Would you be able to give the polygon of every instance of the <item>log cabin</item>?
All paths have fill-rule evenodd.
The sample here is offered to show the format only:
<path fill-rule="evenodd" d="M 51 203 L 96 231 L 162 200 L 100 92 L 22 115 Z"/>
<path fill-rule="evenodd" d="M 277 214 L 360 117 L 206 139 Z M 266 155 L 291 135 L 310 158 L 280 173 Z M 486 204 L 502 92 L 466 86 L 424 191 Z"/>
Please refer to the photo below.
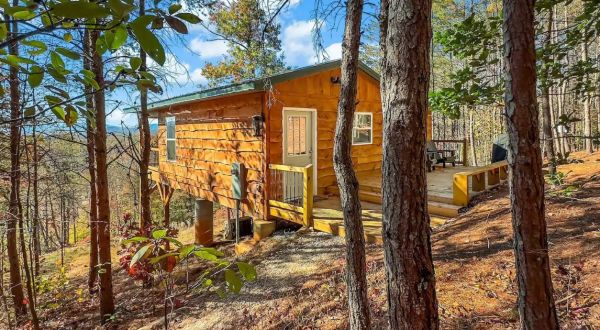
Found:
<path fill-rule="evenodd" d="M 158 119 L 158 129 L 151 167 L 151 179 L 156 182 L 166 208 L 173 190 L 180 190 L 196 197 L 196 244 L 209 244 L 212 240 L 212 208 L 214 203 L 233 209 L 238 208 L 243 214 L 254 218 L 255 238 L 270 234 L 274 226 L 270 220 L 283 219 L 337 234 L 344 235 L 340 220 L 338 193 L 333 166 L 333 143 L 340 86 L 340 60 L 335 60 L 285 72 L 271 76 L 200 91 L 149 104 L 150 116 Z M 352 158 L 361 186 L 361 200 L 376 206 L 369 214 L 380 221 L 380 192 L 382 149 L 382 112 L 378 74 L 362 62 L 359 64 L 357 105 L 352 133 Z M 443 188 L 438 199 L 430 197 L 430 210 L 441 209 L 441 215 L 453 216 L 460 206 L 454 205 L 452 175 L 460 172 L 453 170 L 440 181 Z M 422 119 L 427 129 L 427 139 L 432 139 L 431 114 Z M 442 143 L 462 143 L 462 165 L 466 165 L 466 143 L 462 141 L 440 141 Z M 468 196 L 470 175 L 466 175 L 465 183 L 459 189 Z M 436 189 L 430 182 L 429 190 Z M 431 203 L 447 203 L 446 206 Z M 457 203 L 465 203 L 464 198 Z"/>

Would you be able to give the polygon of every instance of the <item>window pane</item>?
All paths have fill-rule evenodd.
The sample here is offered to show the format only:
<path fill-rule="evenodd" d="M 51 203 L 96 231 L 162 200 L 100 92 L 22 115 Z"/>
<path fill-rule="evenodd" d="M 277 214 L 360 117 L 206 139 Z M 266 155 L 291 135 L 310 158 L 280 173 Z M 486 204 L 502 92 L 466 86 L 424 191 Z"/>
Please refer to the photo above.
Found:
<path fill-rule="evenodd" d="M 354 127 L 357 128 L 371 128 L 372 122 L 371 124 L 372 118 L 373 117 L 369 114 L 357 114 L 355 118 Z"/>
<path fill-rule="evenodd" d="M 167 140 L 167 160 L 172 161 L 176 160 L 176 141 L 174 140 Z"/>
<path fill-rule="evenodd" d="M 354 122 L 353 126 L 352 139 L 353 144 L 368 144 L 372 143 L 372 113 L 356 113 Z"/>
<path fill-rule="evenodd" d="M 372 143 L 371 137 L 372 131 L 371 129 L 354 129 L 353 132 L 353 144 L 365 144 Z"/>
<path fill-rule="evenodd" d="M 288 155 L 302 155 L 307 153 L 306 146 L 306 130 L 307 118 L 304 116 L 289 116 L 287 122 L 287 151 Z"/>
<path fill-rule="evenodd" d="M 166 119 L 166 125 L 167 135 L 167 139 L 174 139 L 175 137 L 175 119 L 174 117 L 170 117 Z"/>

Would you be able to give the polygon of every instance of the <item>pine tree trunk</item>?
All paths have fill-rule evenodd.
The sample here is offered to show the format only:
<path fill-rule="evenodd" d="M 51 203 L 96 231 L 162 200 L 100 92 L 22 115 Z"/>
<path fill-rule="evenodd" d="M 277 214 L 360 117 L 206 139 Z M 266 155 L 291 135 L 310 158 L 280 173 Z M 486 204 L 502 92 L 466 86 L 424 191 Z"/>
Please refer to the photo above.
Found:
<path fill-rule="evenodd" d="M 544 80 L 542 86 L 542 111 L 543 123 L 544 143 L 544 147 L 548 162 L 549 173 L 553 176 L 556 172 L 556 159 L 554 143 L 554 138 L 552 128 L 552 117 L 550 102 L 550 85 L 549 68 L 545 68 L 544 73 Z M 550 45 L 552 41 L 551 35 L 553 23 L 553 9 L 549 8 L 548 13 L 546 32 L 544 43 L 546 45 Z"/>
<path fill-rule="evenodd" d="M 359 184 L 353 167 L 351 155 L 352 135 L 352 130 L 356 101 L 358 73 L 360 36 L 360 28 L 363 6 L 363 0 L 349 0 L 346 4 L 346 17 L 344 37 L 342 45 L 341 84 L 334 141 L 333 160 L 334 169 L 340 192 L 340 200 L 344 219 L 346 250 L 345 256 L 346 262 L 346 278 L 349 313 L 349 329 L 370 329 L 371 325 L 369 305 L 367 290 L 364 232 L 361 217 L 361 205 L 358 192 Z"/>
<path fill-rule="evenodd" d="M 431 0 L 390 0 L 387 10 L 387 24 L 384 42 L 385 49 L 382 71 L 383 147 L 382 192 L 384 261 L 387 279 L 388 309 L 389 328 L 394 329 L 438 329 L 439 323 L 435 285 L 435 279 L 430 240 L 430 222 L 427 206 L 427 185 L 425 161 L 427 98 L 430 73 L 429 51 L 432 34 L 431 25 Z"/>
<path fill-rule="evenodd" d="M 108 178 L 107 168 L 106 125 L 105 97 L 104 88 L 105 87 L 103 62 L 101 57 L 96 50 L 96 41 L 99 36 L 99 31 L 91 31 L 92 42 L 90 47 L 93 53 L 92 62 L 92 67 L 95 74 L 95 78 L 101 89 L 95 90 L 94 99 L 96 114 L 95 155 L 96 161 L 96 177 L 98 240 L 99 268 L 98 266 L 100 285 L 100 315 L 102 324 L 106 323 L 114 312 L 114 302 L 112 282 L 112 275 L 110 231 L 110 212 Z"/>
<path fill-rule="evenodd" d="M 17 238 L 17 224 L 20 220 L 22 216 L 19 205 L 20 201 L 20 182 L 21 177 L 20 162 L 20 146 L 21 136 L 20 127 L 21 123 L 20 118 L 20 83 L 18 75 L 18 68 L 10 66 L 9 72 L 10 106 L 10 146 L 11 158 L 10 187 L 9 208 L 7 216 L 7 253 L 9 262 L 10 290 L 17 319 L 22 318 L 27 312 L 21 277 Z M 19 52 L 18 43 L 12 43 L 9 47 L 9 54 L 17 56 Z M 13 23 L 9 25 L 11 34 L 17 34 L 18 28 L 17 22 L 13 19 Z M 17 6 L 19 1 L 13 0 L 13 5 Z M 6 15 L 6 21 L 10 21 Z"/>
<path fill-rule="evenodd" d="M 151 144 L 151 134 L 149 125 L 148 102 L 148 93 L 147 88 L 143 87 L 140 90 L 140 112 L 139 116 L 140 138 L 140 160 L 139 164 L 140 178 L 140 210 L 141 215 L 140 226 L 143 233 L 151 223 L 150 190 L 149 170 L 148 170 L 150 158 Z M 147 54 L 140 48 L 140 55 L 141 63 L 139 71 L 142 72 L 147 70 Z M 140 16 L 145 15 L 145 0 L 140 0 L 139 6 L 140 6 L 139 12 Z"/>
<path fill-rule="evenodd" d="M 554 303 L 546 231 L 546 223 L 544 215 L 544 182 L 542 172 L 542 162 L 540 149 L 538 115 L 536 92 L 536 67 L 534 17 L 534 0 L 503 0 L 506 85 L 505 106 L 509 138 L 509 147 L 508 158 L 510 169 L 509 183 L 512 206 L 512 219 L 518 288 L 518 308 L 523 329 L 558 329 L 558 321 Z"/>

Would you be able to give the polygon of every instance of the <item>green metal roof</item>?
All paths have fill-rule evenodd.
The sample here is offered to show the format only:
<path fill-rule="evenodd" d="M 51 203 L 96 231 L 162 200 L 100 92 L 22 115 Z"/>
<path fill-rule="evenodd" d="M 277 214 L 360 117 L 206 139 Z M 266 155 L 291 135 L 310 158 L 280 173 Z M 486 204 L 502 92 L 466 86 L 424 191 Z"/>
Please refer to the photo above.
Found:
<path fill-rule="evenodd" d="M 237 83 L 199 91 L 182 95 L 151 103 L 147 106 L 149 110 L 158 110 L 170 106 L 183 104 L 218 97 L 257 91 L 263 91 L 268 88 L 267 84 L 274 84 L 283 82 L 310 75 L 315 73 L 341 67 L 341 60 L 333 60 L 284 72 L 270 76 L 244 81 Z M 366 64 L 360 61 L 359 68 L 376 80 L 380 79 L 378 74 Z M 139 106 L 135 106 L 123 110 L 127 113 L 133 113 L 139 111 Z"/>

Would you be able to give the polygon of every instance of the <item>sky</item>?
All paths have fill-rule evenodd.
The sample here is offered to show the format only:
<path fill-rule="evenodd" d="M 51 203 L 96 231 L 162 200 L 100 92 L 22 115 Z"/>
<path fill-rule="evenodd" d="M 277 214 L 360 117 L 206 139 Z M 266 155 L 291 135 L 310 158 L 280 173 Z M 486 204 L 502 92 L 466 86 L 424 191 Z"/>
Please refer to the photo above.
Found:
<path fill-rule="evenodd" d="M 216 62 L 228 53 L 226 41 L 217 40 L 199 25 L 189 27 L 189 33 L 178 40 L 172 42 L 166 41 L 167 58 L 165 66 L 171 74 L 163 86 L 164 92 L 160 95 L 152 95 L 150 99 L 154 101 L 200 90 L 202 85 L 206 83 L 206 79 L 202 74 L 202 68 L 206 62 Z M 318 63 L 313 44 L 312 31 L 314 24 L 314 0 L 290 0 L 290 6 L 277 17 L 281 27 L 280 39 L 282 43 L 282 48 L 286 64 L 294 68 Z M 339 22 L 328 20 L 322 30 L 322 35 L 326 52 L 330 59 L 339 59 L 341 55 L 341 43 L 343 28 Z M 135 104 L 136 96 L 120 92 L 113 96 L 122 103 L 116 109 L 111 112 L 107 119 L 108 124 L 119 125 L 123 124 L 129 127 L 135 127 L 137 123 L 136 115 L 123 113 L 122 109 Z M 201 17 L 201 13 L 196 13 Z"/>

